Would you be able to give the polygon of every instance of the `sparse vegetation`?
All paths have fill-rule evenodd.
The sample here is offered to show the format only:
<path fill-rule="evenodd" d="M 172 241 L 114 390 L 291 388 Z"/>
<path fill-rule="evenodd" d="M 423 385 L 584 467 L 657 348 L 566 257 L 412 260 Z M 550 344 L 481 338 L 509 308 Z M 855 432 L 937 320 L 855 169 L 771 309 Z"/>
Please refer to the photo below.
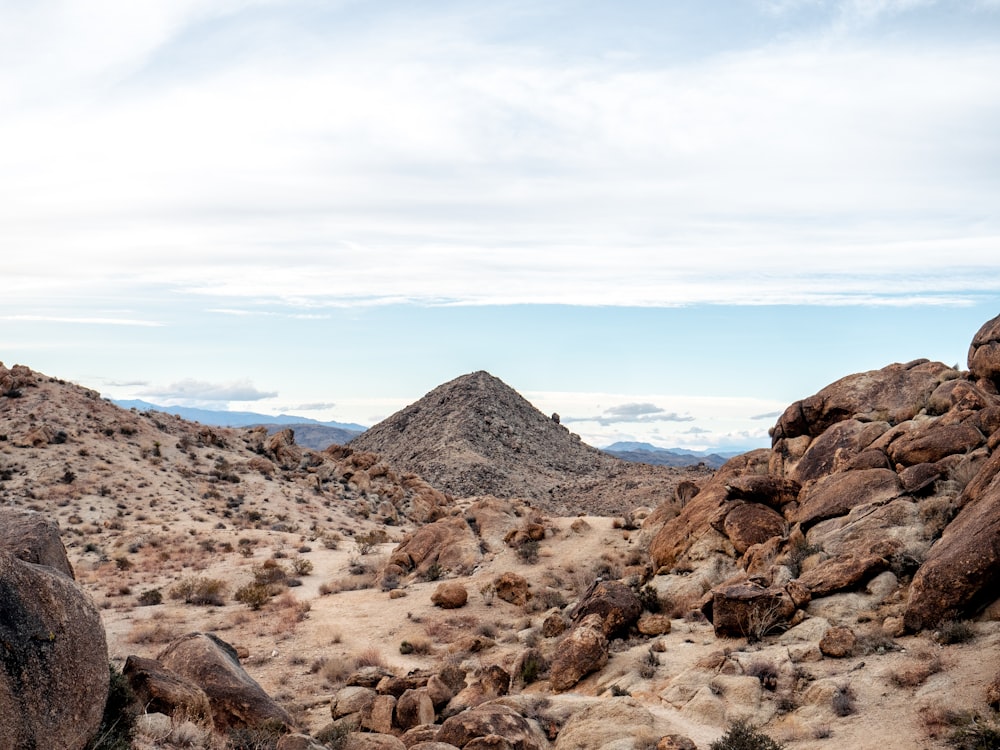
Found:
<path fill-rule="evenodd" d="M 709 746 L 711 750 L 783 750 L 784 746 L 778 743 L 768 735 L 760 731 L 748 722 L 743 720 L 739 720 L 730 725 L 729 729 L 724 735 Z"/>
<path fill-rule="evenodd" d="M 224 602 L 224 597 L 226 585 L 222 580 L 200 577 L 182 579 L 169 590 L 169 596 L 173 599 L 182 599 L 185 603 L 206 606 L 222 606 Z"/>
<path fill-rule="evenodd" d="M 109 690 L 99 731 L 95 738 L 87 745 L 87 750 L 131 750 L 137 715 L 134 705 L 134 696 L 127 679 L 114 664 L 109 664 Z"/>
<path fill-rule="evenodd" d="M 935 632 L 934 637 L 936 641 L 944 645 L 950 645 L 964 643 L 971 641 L 975 636 L 975 632 L 971 624 L 963 620 L 949 620 L 941 623 Z"/>
<path fill-rule="evenodd" d="M 949 745 L 957 750 L 1000 750 L 1000 730 L 995 721 L 987 720 L 976 714 L 965 714 L 956 717 L 959 724 L 954 730 L 948 739 Z"/>

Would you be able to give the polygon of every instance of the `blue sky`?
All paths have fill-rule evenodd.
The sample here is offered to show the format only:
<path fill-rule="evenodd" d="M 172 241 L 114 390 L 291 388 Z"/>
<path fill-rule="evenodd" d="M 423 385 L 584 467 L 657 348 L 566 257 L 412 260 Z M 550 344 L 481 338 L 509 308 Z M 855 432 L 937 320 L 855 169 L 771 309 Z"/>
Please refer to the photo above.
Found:
<path fill-rule="evenodd" d="M 96 388 L 105 395 L 372 423 L 461 373 L 487 368 L 598 446 L 619 438 L 699 448 L 763 445 L 775 411 L 847 373 L 923 356 L 963 365 L 971 334 L 1000 311 L 1000 7 L 996 0 L 747 0 L 743 2 L 266 2 L 171 0 L 19 3 L 0 0 L 0 357 Z"/>

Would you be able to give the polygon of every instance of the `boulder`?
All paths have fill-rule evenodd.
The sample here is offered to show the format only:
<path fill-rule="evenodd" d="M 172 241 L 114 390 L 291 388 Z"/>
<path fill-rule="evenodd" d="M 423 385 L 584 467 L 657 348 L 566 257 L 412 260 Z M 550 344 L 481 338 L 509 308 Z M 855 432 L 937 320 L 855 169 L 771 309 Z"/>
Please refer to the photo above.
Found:
<path fill-rule="evenodd" d="M 983 324 L 973 337 L 968 354 L 968 366 L 971 375 L 975 378 L 995 383 L 1000 382 L 1000 315 Z"/>
<path fill-rule="evenodd" d="M 994 710 L 1000 710 L 1000 673 L 998 673 L 987 687 L 986 694 L 986 700 L 989 706 Z"/>
<path fill-rule="evenodd" d="M 384 734 L 391 734 L 393 727 L 393 720 L 396 703 L 396 699 L 390 695 L 378 695 L 360 712 L 360 728 L 372 732 Z"/>
<path fill-rule="evenodd" d="M 481 559 L 479 540 L 467 521 L 461 517 L 448 517 L 423 526 L 408 536 L 394 549 L 389 558 L 388 565 L 396 565 L 407 571 L 415 571 L 418 576 L 424 574 L 433 564 L 450 571 L 471 571 Z"/>
<path fill-rule="evenodd" d="M 375 689 L 378 694 L 388 694 L 398 698 L 406 691 L 420 688 L 426 686 L 432 675 L 430 671 L 415 670 L 409 674 L 402 676 L 386 676 L 380 680 Z"/>
<path fill-rule="evenodd" d="M 774 537 L 780 537 L 785 534 L 786 522 L 781 514 L 767 506 L 755 503 L 745 503 L 737 505 L 726 514 L 722 530 L 732 543 L 737 553 L 742 554 L 752 545 L 760 544 Z"/>
<path fill-rule="evenodd" d="M 643 610 L 642 605 L 635 593 L 629 587 L 618 581 L 598 581 L 584 596 L 570 614 L 570 620 L 578 624 L 591 615 L 598 615 L 601 620 L 601 628 L 605 638 L 624 634 L 638 619 Z"/>
<path fill-rule="evenodd" d="M 930 421 L 919 429 L 912 431 L 892 442 L 887 448 L 888 455 L 895 463 L 907 466 L 923 463 L 934 463 L 950 455 L 966 453 L 985 443 L 985 437 L 976 427 L 968 423 L 952 424 L 941 424 Z"/>
<path fill-rule="evenodd" d="M 947 472 L 939 463 L 919 463 L 905 468 L 898 474 L 904 491 L 909 494 L 919 494 L 932 487 L 934 483 Z"/>
<path fill-rule="evenodd" d="M 61 538 L 58 524 L 40 512 L 15 508 L 0 508 L 0 549 L 25 562 L 47 566 L 74 579 L 74 572 L 66 554 Z"/>
<path fill-rule="evenodd" d="M 236 651 L 231 645 L 214 635 L 194 632 L 181 637 L 170 644 L 157 656 L 157 660 L 166 668 L 193 682 L 204 690 L 210 702 L 215 727 L 222 732 L 241 727 L 257 727 L 276 723 L 289 727 L 293 727 L 293 720 L 287 712 L 265 693 L 258 683 L 247 674 L 240 664 Z"/>
<path fill-rule="evenodd" d="M 826 630 L 819 643 L 819 649 L 823 655 L 833 658 L 844 658 L 852 655 L 857 647 L 857 638 L 855 634 L 850 628 L 842 626 L 833 626 Z"/>
<path fill-rule="evenodd" d="M 339 718 L 364 711 L 369 707 L 376 697 L 376 691 L 370 688 L 359 686 L 347 686 L 338 691 L 331 702 L 331 714 L 333 719 Z"/>
<path fill-rule="evenodd" d="M 453 582 L 445 582 L 438 585 L 432 595 L 431 600 L 434 605 L 446 609 L 454 609 L 464 607 L 468 600 L 468 593 L 466 589 L 462 584 Z"/>
<path fill-rule="evenodd" d="M 275 746 L 275 750 L 327 750 L 327 746 L 321 744 L 309 736 L 301 733 L 285 734 L 279 738 Z"/>
<path fill-rule="evenodd" d="M 767 588 L 751 583 L 739 583 L 721 587 L 712 591 L 711 608 L 711 619 L 717 637 L 743 637 L 758 639 L 789 622 L 796 611 L 796 606 L 791 597 L 783 589 Z"/>
<path fill-rule="evenodd" d="M 642 635 L 655 636 L 667 634 L 671 632 L 671 620 L 667 615 L 656 613 L 645 613 L 639 617 L 637 624 L 637 629 Z"/>
<path fill-rule="evenodd" d="M 499 665 L 494 664 L 486 667 L 479 671 L 475 679 L 468 685 L 459 690 L 448 704 L 443 714 L 449 716 L 498 698 L 507 695 L 510 687 L 511 679 L 510 674 Z"/>
<path fill-rule="evenodd" d="M 561 613 L 557 612 L 553 612 L 546 617 L 542 625 L 542 635 L 546 638 L 550 638 L 558 636 L 564 633 L 568 627 L 565 619 Z"/>
<path fill-rule="evenodd" d="M 554 750 L 619 750 L 651 747 L 662 734 L 657 730 L 654 715 L 633 698 L 619 697 L 594 703 L 573 713 L 562 728 L 554 745 Z M 631 740 L 630 744 L 621 744 L 624 738 Z"/>
<path fill-rule="evenodd" d="M 295 444 L 294 431 L 289 428 L 280 431 L 269 438 L 264 445 L 265 449 L 281 466 L 290 468 L 298 465 L 303 456 L 302 448 Z"/>
<path fill-rule="evenodd" d="M 795 465 L 793 473 L 794 479 L 803 484 L 839 470 L 847 465 L 870 445 L 889 428 L 888 422 L 865 422 L 855 419 L 847 419 L 832 425 L 815 438 Z"/>
<path fill-rule="evenodd" d="M 737 477 L 727 484 L 727 500 L 743 500 L 749 503 L 758 503 L 779 510 L 786 505 L 797 500 L 801 487 L 800 483 L 791 479 L 775 476 L 770 474 Z"/>
<path fill-rule="evenodd" d="M 395 709 L 396 713 L 396 723 L 399 728 L 404 730 L 425 724 L 430 724 L 434 722 L 436 713 L 434 704 L 426 687 L 406 690 L 397 700 Z"/>
<path fill-rule="evenodd" d="M 165 668 L 156 660 L 130 655 L 126 660 L 122 672 L 127 679 L 134 694 L 136 702 L 147 712 L 155 712 L 170 716 L 179 715 L 195 721 L 211 721 L 212 714 L 208 697 L 202 689 L 192 682 Z"/>
<path fill-rule="evenodd" d="M 607 663 L 609 656 L 609 645 L 604 633 L 604 620 L 600 614 L 591 614 L 580 621 L 574 629 L 560 643 L 550 669 L 550 687 L 557 692 L 568 690 L 574 686 L 585 676 L 600 669 Z"/>
<path fill-rule="evenodd" d="M 350 732 L 341 746 L 341 750 L 406 750 L 406 747 L 400 739 L 390 734 L 362 732 Z"/>
<path fill-rule="evenodd" d="M 971 482 L 958 500 L 961 510 L 945 528 L 940 539 L 932 546 L 926 559 L 914 576 L 904 614 L 905 627 L 914 631 L 937 625 L 941 620 L 958 618 L 971 614 L 996 598 L 997 587 L 1000 583 L 1000 481 L 995 477 L 983 488 L 982 483 Z M 994 454 L 980 473 L 988 472 L 998 465 Z"/>
<path fill-rule="evenodd" d="M 463 749 L 478 738 L 496 736 L 505 739 L 516 750 L 546 750 L 548 743 L 543 734 L 516 711 L 508 706 L 492 703 L 486 703 L 449 718 L 443 723 L 434 741 L 447 743 Z"/>
<path fill-rule="evenodd" d="M 860 544 L 838 556 L 825 561 L 799 576 L 798 582 L 808 588 L 814 598 L 826 596 L 835 592 L 855 588 L 865 581 L 889 568 L 892 556 L 900 550 L 901 544 L 890 539 L 881 539 L 867 547 Z"/>
<path fill-rule="evenodd" d="M 825 519 L 845 515 L 854 507 L 862 504 L 886 502 L 902 494 L 902 486 L 896 472 L 886 469 L 870 469 L 838 473 L 820 479 L 802 491 L 800 498 L 800 506 L 791 520 L 800 524 L 804 531 L 814 524 Z"/>
<path fill-rule="evenodd" d="M 100 614 L 88 596 L 68 575 L 53 568 L 26 562 L 0 549 L 0 641 L 3 657 L 0 672 L 0 747 L 17 749 L 53 748 L 80 750 L 94 737 L 100 726 L 109 684 L 108 652 Z"/>
<path fill-rule="evenodd" d="M 493 580 L 496 596 L 504 601 L 518 606 L 522 606 L 527 603 L 531 595 L 528 582 L 524 577 L 512 572 L 505 572 Z"/>

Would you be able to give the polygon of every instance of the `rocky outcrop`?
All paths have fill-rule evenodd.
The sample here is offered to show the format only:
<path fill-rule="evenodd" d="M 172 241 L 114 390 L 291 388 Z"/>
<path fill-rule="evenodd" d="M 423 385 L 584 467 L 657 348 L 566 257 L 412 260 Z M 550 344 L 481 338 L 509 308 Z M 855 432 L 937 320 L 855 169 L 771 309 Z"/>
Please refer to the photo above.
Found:
<path fill-rule="evenodd" d="M 191 633 L 172 642 L 157 656 L 157 660 L 165 667 L 199 686 L 208 697 L 211 706 L 214 724 L 219 731 L 243 727 L 257 727 L 275 723 L 289 727 L 294 726 L 291 716 L 265 693 L 263 689 L 242 668 L 234 648 L 223 640 L 211 634 Z"/>
<path fill-rule="evenodd" d="M 67 574 L 50 567 L 26 562 L 0 549 L 0 642 L 3 656 L 0 674 L 0 747 L 22 750 L 37 748 L 62 748 L 80 750 L 94 737 L 100 725 L 109 686 L 108 655 L 104 631 L 98 611 L 90 599 Z M 29 550 L 39 549 L 29 542 Z"/>
<path fill-rule="evenodd" d="M 605 750 L 656 747 L 662 732 L 654 715 L 637 701 L 631 698 L 623 697 L 600 701 L 573 713 L 561 730 L 554 746 L 554 750 Z"/>
<path fill-rule="evenodd" d="M 74 573 L 61 540 L 58 524 L 41 513 L 34 511 L 15 508 L 0 508 L 0 548 L 23 561 L 52 568 L 74 579 Z"/>
<path fill-rule="evenodd" d="M 971 342 L 968 354 L 968 365 L 971 375 L 974 379 L 984 381 L 995 386 L 1000 382 L 1000 315 L 985 323 L 974 336 Z"/>
<path fill-rule="evenodd" d="M 494 747 L 508 747 L 514 750 L 547 750 L 548 741 L 538 728 L 534 726 L 514 709 L 497 703 L 486 703 L 449 718 L 443 723 L 435 738 L 436 742 L 448 743 L 458 748 L 465 748 L 480 738 L 501 738 L 505 744 L 493 744 Z M 492 746 L 480 743 L 475 746 L 483 748 Z"/>
<path fill-rule="evenodd" d="M 442 570 L 459 573 L 471 571 L 482 558 L 478 537 L 463 517 L 448 517 L 423 526 L 405 538 L 392 552 L 383 573 L 392 572 L 398 575 L 413 572 L 420 576 L 436 565 Z"/>

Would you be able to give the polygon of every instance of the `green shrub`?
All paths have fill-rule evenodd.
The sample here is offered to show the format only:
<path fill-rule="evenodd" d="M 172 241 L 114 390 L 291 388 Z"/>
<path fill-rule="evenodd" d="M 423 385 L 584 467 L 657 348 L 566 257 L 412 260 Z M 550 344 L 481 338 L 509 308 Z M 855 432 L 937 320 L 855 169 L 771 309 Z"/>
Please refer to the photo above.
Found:
<path fill-rule="evenodd" d="M 640 602 L 644 610 L 654 613 L 660 612 L 662 607 L 657 589 L 652 584 L 647 584 L 640 589 L 637 593 Z"/>
<path fill-rule="evenodd" d="M 732 724 L 726 734 L 710 745 L 710 750 L 783 750 L 784 746 L 779 744 L 769 736 L 759 731 L 748 722 L 740 719 Z"/>
<path fill-rule="evenodd" d="M 224 597 L 226 585 L 222 580 L 197 577 L 184 579 L 173 586 L 168 593 L 172 599 L 182 599 L 189 604 L 199 605 L 222 606 L 224 602 Z"/>
<path fill-rule="evenodd" d="M 268 601 L 273 593 L 270 585 L 254 582 L 241 587 L 234 593 L 234 599 L 238 602 L 245 604 L 252 610 L 260 610 Z"/>
<path fill-rule="evenodd" d="M 142 606 L 152 606 L 161 604 L 163 599 L 162 592 L 157 588 L 156 588 L 141 592 L 138 598 L 138 603 Z"/>

